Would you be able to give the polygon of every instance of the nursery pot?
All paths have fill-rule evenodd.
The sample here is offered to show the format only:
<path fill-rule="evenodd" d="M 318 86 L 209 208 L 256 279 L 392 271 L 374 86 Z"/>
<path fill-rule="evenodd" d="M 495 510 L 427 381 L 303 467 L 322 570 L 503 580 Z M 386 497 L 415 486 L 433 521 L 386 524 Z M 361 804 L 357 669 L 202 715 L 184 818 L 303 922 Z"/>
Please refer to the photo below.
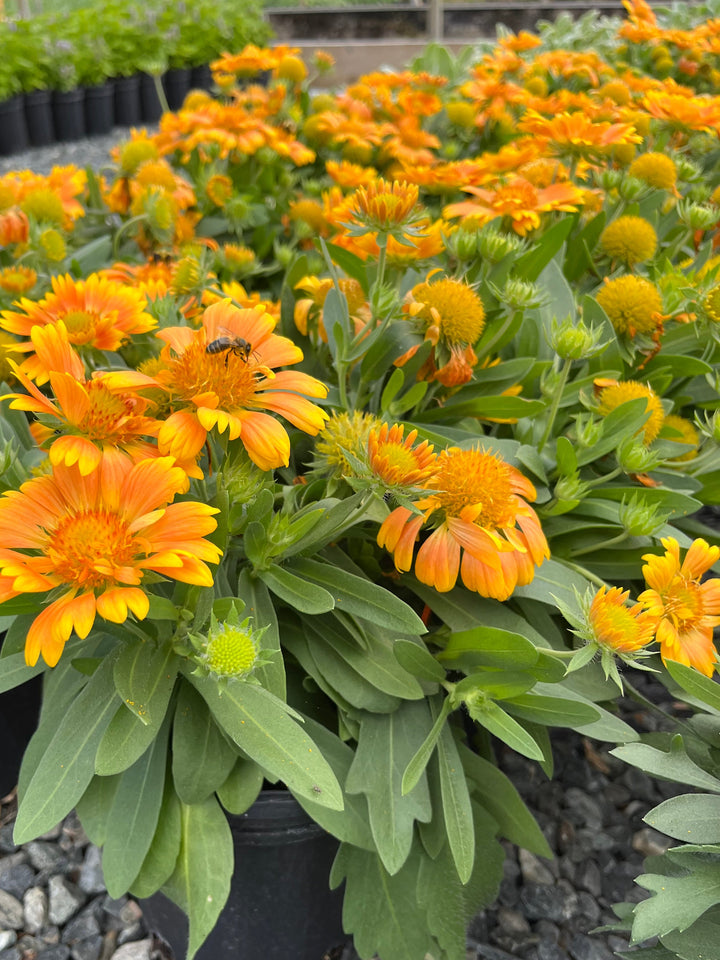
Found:
<path fill-rule="evenodd" d="M 235 865 L 228 901 L 213 931 L 195 956 L 198 960 L 320 960 L 329 949 L 346 941 L 342 928 L 342 891 L 329 889 L 328 877 L 339 844 L 308 816 L 289 792 L 282 790 L 263 790 L 256 801 L 244 815 L 228 817 L 233 838 Z M 187 943 L 187 921 L 184 913 L 160 893 L 140 902 L 147 924 L 169 944 L 177 960 L 184 960 Z"/>
<path fill-rule="evenodd" d="M 144 73 L 140 75 L 140 94 L 142 118 L 143 122 L 148 123 L 156 123 L 162 115 L 163 109 L 157 91 L 153 77 L 148 74 Z"/>
<path fill-rule="evenodd" d="M 84 92 L 82 88 L 77 88 L 69 91 L 54 91 L 52 99 L 55 136 L 58 141 L 72 141 L 80 139 L 85 135 L 84 102 Z"/>
<path fill-rule="evenodd" d="M 197 89 L 211 91 L 213 87 L 213 82 L 211 69 L 209 64 L 202 64 L 192 68 L 190 80 L 192 89 Z"/>
<path fill-rule="evenodd" d="M 7 156 L 23 150 L 28 146 L 28 137 L 24 109 L 24 98 L 20 95 L 16 95 L 0 103 L 0 155 Z"/>
<path fill-rule="evenodd" d="M 111 132 L 114 125 L 114 87 L 109 81 L 103 84 L 85 88 L 84 114 L 86 131 L 88 135 L 101 135 Z"/>
<path fill-rule="evenodd" d="M 51 92 L 47 90 L 36 90 L 25 93 L 25 118 L 29 142 L 33 146 L 42 146 L 52 144 L 55 140 L 51 99 Z"/>
<path fill-rule="evenodd" d="M 115 123 L 120 126 L 131 126 L 141 123 L 142 117 L 140 98 L 140 76 L 136 74 L 131 76 L 117 77 L 113 81 L 114 91 L 114 105 Z"/>
<path fill-rule="evenodd" d="M 42 677 L 38 676 L 18 687 L 4 692 L 0 696 L 0 798 L 4 797 L 14 788 L 17 783 L 20 766 L 27 745 L 37 726 L 41 701 Z"/>
<path fill-rule="evenodd" d="M 170 110 L 176 111 L 181 107 L 185 97 L 190 88 L 191 82 L 191 72 L 190 68 L 178 68 L 167 71 L 163 78 L 163 84 Z"/>

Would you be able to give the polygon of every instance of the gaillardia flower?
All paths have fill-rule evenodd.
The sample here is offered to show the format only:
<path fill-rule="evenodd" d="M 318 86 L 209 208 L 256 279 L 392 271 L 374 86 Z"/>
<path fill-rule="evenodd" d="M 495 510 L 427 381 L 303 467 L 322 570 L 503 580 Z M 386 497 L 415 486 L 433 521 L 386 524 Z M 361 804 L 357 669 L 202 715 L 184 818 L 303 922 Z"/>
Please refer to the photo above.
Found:
<path fill-rule="evenodd" d="M 642 397 L 646 398 L 646 410 L 649 416 L 643 427 L 643 442 L 646 446 L 652 443 L 658 435 L 664 423 L 665 413 L 660 399 L 650 387 L 636 381 L 629 380 L 620 382 L 609 380 L 599 380 L 595 382 L 600 388 L 598 400 L 598 413 L 603 416 L 607 416 L 610 412 L 630 400 Z"/>
<path fill-rule="evenodd" d="M 324 398 L 328 392 L 324 384 L 305 373 L 283 370 L 275 372 L 274 368 L 297 363 L 303 358 L 302 350 L 289 340 L 272 332 L 277 321 L 261 307 L 243 309 L 236 307 L 227 299 L 212 304 L 203 312 L 201 328 L 167 327 L 157 334 L 167 343 L 161 354 L 163 366 L 155 377 L 169 391 L 173 411 L 161 427 L 158 438 L 160 451 L 184 462 L 193 458 L 203 449 L 209 431 L 216 427 L 221 434 L 227 430 L 230 441 L 240 438 L 251 460 L 264 470 L 289 465 L 290 441 L 286 428 L 271 414 L 280 414 L 304 432 L 315 436 L 321 429 L 328 415 L 306 397 Z"/>
<path fill-rule="evenodd" d="M 4 311 L 0 317 L 0 328 L 22 337 L 29 337 L 33 326 L 64 323 L 71 344 L 81 349 L 86 348 L 116 352 L 131 335 L 149 331 L 156 326 L 156 320 L 146 311 L 147 301 L 144 294 L 124 284 L 93 274 L 86 279 L 77 280 L 69 275 L 52 277 L 52 292 L 37 302 L 22 297 L 19 303 L 22 311 Z M 26 375 L 40 384 L 47 382 L 49 372 L 43 368 L 35 356 L 31 355 L 24 362 L 22 368 Z M 20 352 L 32 351 L 32 342 L 17 345 Z"/>
<path fill-rule="evenodd" d="M 97 614 L 113 623 L 123 623 L 131 612 L 141 620 L 149 613 L 149 599 L 141 585 L 146 572 L 201 586 L 212 586 L 213 576 L 206 562 L 218 563 L 222 551 L 204 537 L 216 528 L 216 508 L 197 502 L 170 502 L 187 484 L 185 472 L 167 457 L 132 463 L 129 459 L 119 460 L 115 470 L 105 477 L 100 470 L 83 476 L 77 467 L 58 463 L 52 474 L 28 480 L 18 491 L 5 492 L 0 502 L 0 602 L 22 594 L 54 592 L 55 599 L 42 609 L 28 630 L 25 651 L 26 663 L 34 665 L 41 654 L 48 665 L 55 666 L 73 629 L 82 640 L 89 635 Z"/>
<path fill-rule="evenodd" d="M 639 595 L 638 600 L 658 622 L 656 637 L 661 646 L 661 658 L 691 666 L 709 677 L 713 675 L 718 654 L 713 643 L 713 629 L 720 624 L 720 578 L 701 579 L 720 557 L 720 546 L 711 546 L 703 539 L 694 540 L 681 563 L 679 544 L 673 537 L 660 540 L 665 550 L 665 555 L 645 554 L 643 572 L 648 588 Z"/>
<path fill-rule="evenodd" d="M 418 186 L 404 182 L 388 182 L 381 178 L 375 182 L 359 187 L 352 196 L 349 204 L 353 219 L 357 223 L 365 225 L 369 230 L 384 231 L 394 230 L 411 222 L 418 200 Z"/>
<path fill-rule="evenodd" d="M 424 484 L 429 494 L 414 503 L 419 513 L 400 505 L 384 520 L 378 535 L 378 544 L 393 553 L 396 568 L 403 573 L 412 567 L 415 541 L 426 524 L 434 528 L 419 548 L 415 562 L 415 576 L 422 582 L 444 593 L 454 588 L 459 572 L 466 587 L 487 597 L 505 601 L 517 587 L 532 581 L 536 569 L 550 553 L 536 513 L 526 501 L 535 499 L 535 488 L 520 472 L 498 456 L 477 448 L 465 450 L 453 446 L 438 455 L 433 476 Z"/>
<path fill-rule="evenodd" d="M 608 591 L 604 585 L 594 596 L 590 606 L 588 618 L 595 642 L 600 646 L 619 654 L 632 654 L 642 649 L 653 641 L 657 620 L 650 612 L 644 611 L 641 604 L 637 603 L 630 607 L 626 603 L 630 592 L 613 586 Z"/>
<path fill-rule="evenodd" d="M 368 440 L 368 455 L 370 468 L 379 479 L 389 486 L 409 486 L 418 485 L 430 479 L 434 473 L 436 458 L 432 445 L 426 441 L 414 446 L 418 430 L 413 430 L 404 438 L 404 426 L 397 424 L 390 427 L 384 422 L 379 430 L 371 430 Z"/>
<path fill-rule="evenodd" d="M 632 275 L 628 275 L 607 280 L 596 295 L 596 299 L 607 315 L 616 331 L 620 334 L 632 338 L 639 334 L 651 336 L 662 329 L 662 299 L 656 286 L 646 279 Z"/>
<path fill-rule="evenodd" d="M 600 237 L 600 244 L 604 252 L 614 260 L 618 260 L 630 267 L 638 263 L 642 263 L 652 258 L 656 252 L 658 241 L 655 229 L 646 219 L 636 216 L 625 215 L 619 217 L 608 225 L 603 231 Z"/>
<path fill-rule="evenodd" d="M 647 152 L 640 155 L 633 160 L 628 169 L 628 174 L 644 182 L 653 188 L 675 191 L 677 176 L 677 168 L 672 158 L 660 152 Z"/>

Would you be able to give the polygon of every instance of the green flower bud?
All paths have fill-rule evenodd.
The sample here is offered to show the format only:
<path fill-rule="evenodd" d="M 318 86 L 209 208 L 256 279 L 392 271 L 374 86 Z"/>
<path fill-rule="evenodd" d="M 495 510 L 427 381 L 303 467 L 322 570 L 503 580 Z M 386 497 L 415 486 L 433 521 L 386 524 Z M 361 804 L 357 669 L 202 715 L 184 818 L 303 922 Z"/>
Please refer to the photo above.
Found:
<path fill-rule="evenodd" d="M 498 263 L 508 255 L 519 253 L 525 246 L 524 240 L 513 235 L 503 233 L 495 227 L 487 226 L 482 228 L 478 236 L 478 253 L 481 258 L 491 263 Z"/>
<path fill-rule="evenodd" d="M 536 284 L 517 278 L 509 278 L 506 282 L 503 290 L 499 292 L 499 300 L 514 310 L 533 308 L 541 306 L 546 302 L 547 296 Z"/>
<path fill-rule="evenodd" d="M 694 231 L 708 229 L 716 224 L 718 220 L 718 213 L 716 208 L 707 204 L 694 203 L 686 200 L 679 200 L 676 209 L 680 220 L 685 226 Z"/>
<path fill-rule="evenodd" d="M 670 514 L 658 512 L 659 504 L 648 504 L 641 498 L 634 495 L 628 503 L 624 499 L 619 507 L 619 519 L 625 530 L 629 536 L 652 536 L 664 526 Z"/>
<path fill-rule="evenodd" d="M 575 417 L 575 429 L 577 442 L 583 447 L 589 448 L 594 446 L 601 438 L 603 431 L 603 426 L 602 422 L 591 415 L 585 415 L 581 414 Z"/>
<path fill-rule="evenodd" d="M 618 188 L 619 195 L 625 200 L 634 200 L 646 192 L 647 186 L 643 181 L 631 176 L 625 176 L 622 180 Z"/>
<path fill-rule="evenodd" d="M 561 477 L 556 484 L 553 492 L 555 497 L 559 501 L 578 501 L 584 498 L 589 488 L 587 483 L 579 479 L 579 475 L 576 471 L 573 475 Z"/>
<path fill-rule="evenodd" d="M 658 456 L 647 448 L 642 441 L 639 442 L 633 438 L 628 438 L 620 444 L 617 453 L 617 459 L 620 466 L 623 471 L 630 474 L 645 473 L 657 466 L 659 460 Z"/>
<path fill-rule="evenodd" d="M 455 231 L 448 237 L 446 245 L 448 252 L 458 260 L 462 262 L 469 262 L 474 260 L 478 257 L 480 236 L 477 230 L 473 230 L 461 227 Z"/>
<path fill-rule="evenodd" d="M 602 328 L 589 327 L 581 320 L 575 321 L 569 316 L 562 321 L 553 318 L 551 323 L 550 344 L 560 358 L 573 360 L 588 359 L 605 349 L 607 343 L 601 344 Z"/>
<path fill-rule="evenodd" d="M 700 167 L 693 161 L 687 157 L 681 155 L 675 158 L 678 179 L 687 182 L 693 182 L 698 181 L 703 177 L 703 173 Z"/>

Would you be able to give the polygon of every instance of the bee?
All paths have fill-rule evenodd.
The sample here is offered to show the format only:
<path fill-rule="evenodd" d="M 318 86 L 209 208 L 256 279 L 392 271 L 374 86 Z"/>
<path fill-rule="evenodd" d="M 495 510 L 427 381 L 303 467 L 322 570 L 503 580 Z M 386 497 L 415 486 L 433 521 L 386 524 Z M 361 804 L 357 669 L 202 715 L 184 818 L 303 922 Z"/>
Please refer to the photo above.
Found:
<path fill-rule="evenodd" d="M 211 354 L 216 354 L 225 353 L 225 366 L 227 367 L 230 355 L 234 355 L 240 357 L 244 363 L 247 363 L 250 356 L 253 351 L 252 346 L 248 341 L 241 337 L 227 336 L 220 336 L 207 344 L 206 348 L 206 353 Z"/>

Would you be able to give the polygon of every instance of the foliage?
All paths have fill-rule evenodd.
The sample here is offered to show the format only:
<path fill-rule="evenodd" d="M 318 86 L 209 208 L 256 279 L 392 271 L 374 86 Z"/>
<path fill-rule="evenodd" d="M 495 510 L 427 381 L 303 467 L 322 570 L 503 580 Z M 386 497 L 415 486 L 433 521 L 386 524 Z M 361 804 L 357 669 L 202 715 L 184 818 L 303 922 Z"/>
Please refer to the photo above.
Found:
<path fill-rule="evenodd" d="M 502 838 L 548 857 L 547 841 L 498 763 L 507 750 L 519 751 L 552 776 L 552 728 L 564 726 L 613 745 L 622 760 L 700 791 L 651 811 L 650 823 L 687 843 L 648 865 L 640 882 L 654 896 L 620 912 L 638 942 L 659 935 L 669 956 L 705 949 L 717 927 L 718 685 L 713 630 L 720 616 L 720 545 L 699 510 L 720 501 L 718 223 L 718 68 L 712 24 L 668 31 L 639 0 L 605 56 L 505 34 L 488 55 L 452 57 L 435 45 L 408 72 L 369 74 L 341 94 L 310 93 L 329 59 L 319 52 L 308 65 L 287 47 L 228 52 L 213 63 L 216 97 L 196 91 L 152 135 L 134 130 L 102 177 L 72 168 L 0 178 L 0 325 L 7 340 L 0 474 L 0 610 L 7 633 L 0 657 L 0 691 L 44 673 L 43 712 L 21 768 L 16 842 L 43 835 L 73 806 L 102 854 L 110 894 L 166 892 L 190 915 L 190 958 L 210 931 L 227 896 L 233 852 L 225 815 L 246 811 L 265 782 L 283 784 L 341 845 L 329 881 L 346 886 L 344 922 L 363 958 L 462 958 L 467 917 L 494 898 L 502 875 Z M 694 715 L 646 743 L 616 713 L 620 691 L 636 697 L 634 670 L 650 670 Z"/>

